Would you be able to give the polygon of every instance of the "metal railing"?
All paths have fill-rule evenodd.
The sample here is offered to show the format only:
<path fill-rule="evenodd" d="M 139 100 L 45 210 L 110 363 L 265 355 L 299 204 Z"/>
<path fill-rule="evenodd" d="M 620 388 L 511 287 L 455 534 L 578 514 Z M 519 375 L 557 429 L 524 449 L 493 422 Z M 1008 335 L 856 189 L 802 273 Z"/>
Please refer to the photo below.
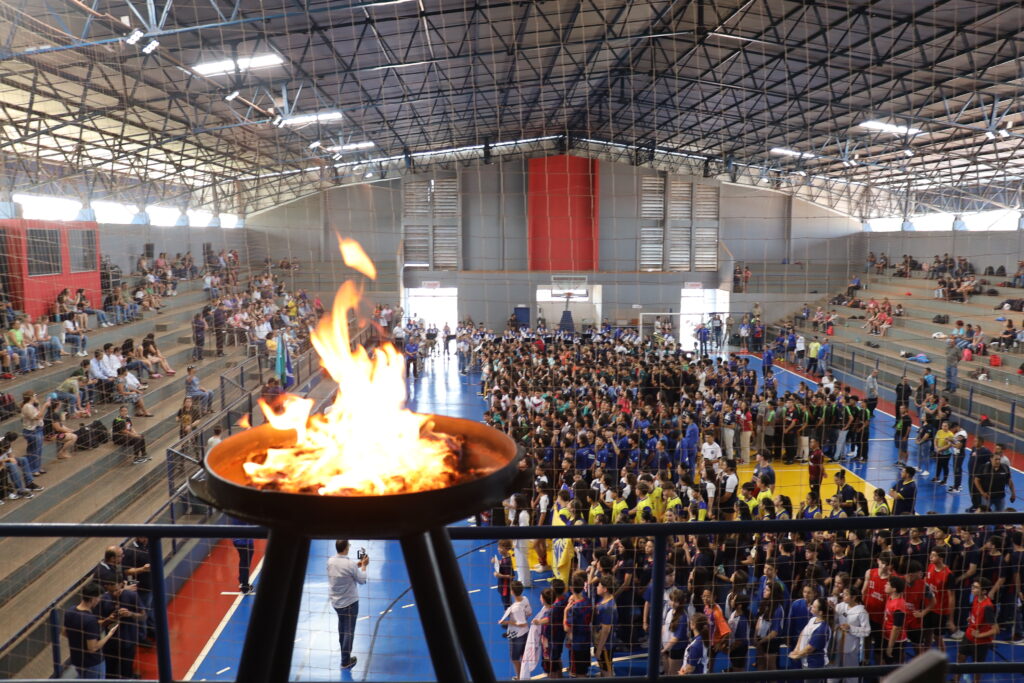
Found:
<path fill-rule="evenodd" d="M 654 545 L 648 630 L 647 675 L 615 677 L 627 683 L 657 681 L 670 676 L 660 674 L 661 633 L 669 536 L 682 535 L 711 536 L 733 534 L 776 534 L 797 532 L 896 529 L 920 524 L 923 516 L 903 517 L 863 517 L 816 519 L 743 521 L 713 521 L 657 524 L 588 525 L 571 527 L 454 527 L 446 530 L 451 540 L 492 541 L 504 539 L 560 539 L 571 533 L 571 538 L 632 537 L 653 538 Z M 157 664 L 161 683 L 173 681 L 167 604 L 168 598 L 162 542 L 167 539 L 267 538 L 268 530 L 261 527 L 228 525 L 22 524 L 0 524 L 0 535 L 15 537 L 146 537 L 149 541 L 149 556 L 153 582 L 153 609 L 156 625 Z M 1024 523 L 1024 512 L 1002 513 L 927 515 L 927 525 L 943 527 L 998 527 Z M 949 664 L 948 671 L 953 674 L 996 673 L 1019 674 L 1024 668 L 1024 662 L 1004 662 Z M 850 667 L 828 667 L 828 678 L 860 678 L 881 676 L 900 667 L 894 665 Z M 699 681 L 764 681 L 767 671 L 742 671 L 687 677 Z M 807 669 L 770 670 L 770 678 L 777 680 L 802 680 L 812 676 Z M 257 599 L 280 599 L 286 591 L 259 592 Z M 55 670 L 55 678 L 64 672 Z"/>

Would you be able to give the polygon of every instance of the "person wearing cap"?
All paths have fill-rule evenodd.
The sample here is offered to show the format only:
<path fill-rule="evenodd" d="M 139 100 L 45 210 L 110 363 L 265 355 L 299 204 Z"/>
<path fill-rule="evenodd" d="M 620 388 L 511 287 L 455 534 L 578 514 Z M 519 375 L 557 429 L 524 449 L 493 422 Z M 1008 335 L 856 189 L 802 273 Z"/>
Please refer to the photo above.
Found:
<path fill-rule="evenodd" d="M 914 478 L 916 474 L 916 469 L 910 465 L 906 465 L 902 469 L 900 481 L 896 482 L 890 490 L 890 495 L 893 499 L 893 515 L 911 515 L 915 514 L 916 499 L 917 493 L 917 486 Z"/>

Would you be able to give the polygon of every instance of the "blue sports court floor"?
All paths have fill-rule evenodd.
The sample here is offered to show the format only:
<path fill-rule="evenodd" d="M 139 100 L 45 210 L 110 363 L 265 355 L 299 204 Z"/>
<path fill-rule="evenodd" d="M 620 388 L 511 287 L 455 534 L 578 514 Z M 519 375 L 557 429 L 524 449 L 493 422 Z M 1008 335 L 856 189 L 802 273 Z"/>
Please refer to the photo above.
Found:
<path fill-rule="evenodd" d="M 409 585 L 406 570 L 397 541 L 352 542 L 355 548 L 365 547 L 371 557 L 368 582 L 362 593 L 354 650 L 359 662 L 352 671 L 339 671 L 336 615 L 326 599 L 325 563 L 334 552 L 332 540 L 314 541 L 309 561 L 292 667 L 292 680 L 385 680 L 435 680 Z M 456 543 L 455 548 L 498 678 L 511 678 L 512 671 L 505 641 L 496 622 L 503 612 L 492 575 L 493 544 Z M 440 359 L 430 362 L 423 378 L 410 383 L 410 406 L 415 410 L 481 420 L 485 404 L 476 393 L 480 387 L 456 373 L 454 357 L 451 362 Z M 249 620 L 252 597 L 239 597 L 186 678 L 205 680 L 234 680 L 239 654 Z M 893 417 L 879 410 L 872 426 L 872 446 L 868 464 L 851 464 L 849 469 L 873 485 L 888 489 L 897 476 L 892 440 Z M 971 502 L 966 494 L 948 494 L 945 489 L 919 481 L 918 513 L 963 511 Z M 645 674 L 645 654 L 617 653 L 616 674 Z M 781 390 L 795 390 L 804 377 L 776 368 Z M 1024 648 L 1003 643 L 997 649 L 997 658 L 1024 660 Z M 534 574 L 535 588 L 526 592 L 535 610 L 539 608 L 539 591 L 545 588 L 544 575 Z M 1018 490 L 1024 491 L 1024 474 L 1014 471 L 1013 478 Z M 986 681 L 1011 680 L 1007 677 L 985 676 Z M 715 670 L 723 670 L 727 663 L 721 656 Z M 753 366 L 759 368 L 760 360 L 752 358 Z M 912 445 L 911 463 L 917 463 Z M 257 590 L 265 590 L 256 577 Z"/>

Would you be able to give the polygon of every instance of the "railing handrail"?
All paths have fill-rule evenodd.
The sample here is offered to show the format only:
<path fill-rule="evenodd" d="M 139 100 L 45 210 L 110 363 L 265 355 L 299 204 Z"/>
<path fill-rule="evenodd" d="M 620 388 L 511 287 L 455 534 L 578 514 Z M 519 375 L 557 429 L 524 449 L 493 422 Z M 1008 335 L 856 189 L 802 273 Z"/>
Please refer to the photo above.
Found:
<path fill-rule="evenodd" d="M 665 523 L 562 526 L 514 526 L 448 527 L 447 532 L 453 540 L 596 538 L 612 535 L 630 537 L 642 536 L 709 535 L 740 533 L 771 533 L 801 531 L 844 531 L 862 529 L 897 529 L 919 527 L 999 526 L 1024 523 L 1024 512 L 989 512 L 985 513 L 952 513 L 893 516 L 862 516 L 819 519 L 706 521 Z M 0 523 L 0 534 L 15 537 L 32 537 L 63 536 L 86 537 L 223 538 L 267 538 L 268 528 L 252 525 L 137 524 L 101 523 L 78 524 L 60 523 Z"/>

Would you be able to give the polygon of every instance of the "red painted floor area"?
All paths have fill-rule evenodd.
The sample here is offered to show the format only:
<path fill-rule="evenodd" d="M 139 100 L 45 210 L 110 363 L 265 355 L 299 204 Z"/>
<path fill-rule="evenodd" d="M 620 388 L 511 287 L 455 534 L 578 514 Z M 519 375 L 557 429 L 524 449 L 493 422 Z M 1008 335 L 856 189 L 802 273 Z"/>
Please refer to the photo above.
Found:
<path fill-rule="evenodd" d="M 235 599 L 236 595 L 221 595 L 222 592 L 238 591 L 238 556 L 229 539 L 223 539 L 215 546 L 210 554 L 197 568 L 178 594 L 171 601 L 169 607 L 170 644 L 172 656 L 172 666 L 175 679 L 182 679 L 209 641 Z M 144 648 L 139 650 L 138 667 L 142 679 L 158 679 L 156 648 Z M 263 556 L 266 541 L 256 540 L 252 566 L 254 569 Z"/>

